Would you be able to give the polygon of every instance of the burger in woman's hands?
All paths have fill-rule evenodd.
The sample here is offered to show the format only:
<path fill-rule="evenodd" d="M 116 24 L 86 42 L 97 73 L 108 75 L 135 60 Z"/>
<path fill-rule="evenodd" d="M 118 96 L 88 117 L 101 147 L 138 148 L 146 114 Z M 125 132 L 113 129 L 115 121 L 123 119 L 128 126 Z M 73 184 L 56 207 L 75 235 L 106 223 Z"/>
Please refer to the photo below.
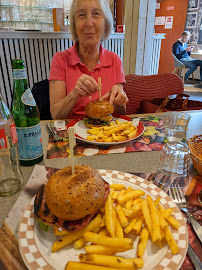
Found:
<path fill-rule="evenodd" d="M 111 114 L 114 112 L 114 106 L 111 104 L 106 100 L 98 101 L 100 100 L 96 100 L 87 104 L 87 105 L 85 108 L 85 112 L 87 117 L 83 119 L 84 122 L 87 127 L 91 127 L 95 126 L 97 127 L 106 125 L 110 125 L 109 124 L 112 119 L 113 118 Z"/>

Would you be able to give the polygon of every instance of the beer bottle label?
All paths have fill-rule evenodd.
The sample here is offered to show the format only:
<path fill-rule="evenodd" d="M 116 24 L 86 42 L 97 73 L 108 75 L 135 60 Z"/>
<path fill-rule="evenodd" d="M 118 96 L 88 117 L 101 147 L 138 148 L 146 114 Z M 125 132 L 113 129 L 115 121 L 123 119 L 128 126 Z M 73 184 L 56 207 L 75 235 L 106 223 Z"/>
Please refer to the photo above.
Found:
<path fill-rule="evenodd" d="M 23 94 L 21 97 L 22 102 L 26 105 L 31 106 L 36 106 L 36 103 L 31 91 L 29 87 Z"/>
<path fill-rule="evenodd" d="M 16 127 L 18 138 L 19 146 L 19 150 L 20 160 L 32 160 L 42 156 L 43 152 L 42 144 L 41 131 L 40 123 L 36 125 L 31 127 Z"/>
<path fill-rule="evenodd" d="M 18 142 L 17 131 L 16 133 L 16 128 L 15 124 L 12 124 L 10 127 L 12 139 L 13 144 L 16 144 Z"/>
<path fill-rule="evenodd" d="M 4 129 L 0 129 L 0 149 L 4 149 L 7 148 L 7 144 L 5 130 Z"/>
<path fill-rule="evenodd" d="M 14 80 L 27 79 L 26 70 L 24 69 L 13 69 L 13 78 Z"/>

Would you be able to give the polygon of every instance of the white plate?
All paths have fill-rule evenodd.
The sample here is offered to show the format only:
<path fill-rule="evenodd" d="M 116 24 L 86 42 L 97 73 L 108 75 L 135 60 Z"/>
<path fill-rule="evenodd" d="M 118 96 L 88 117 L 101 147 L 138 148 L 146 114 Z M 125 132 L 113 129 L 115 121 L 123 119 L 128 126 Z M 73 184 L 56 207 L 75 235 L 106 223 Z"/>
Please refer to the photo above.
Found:
<path fill-rule="evenodd" d="M 144 130 L 144 127 L 142 123 L 140 121 L 139 124 L 137 127 L 137 133 L 132 137 L 123 141 L 115 142 L 101 142 L 91 141 L 87 140 L 87 136 L 90 135 L 86 132 L 89 128 L 84 124 L 83 120 L 72 120 L 68 123 L 67 128 L 70 126 L 74 126 L 74 129 L 76 138 L 82 141 L 87 142 L 92 144 L 103 145 L 115 145 L 128 142 L 133 140 L 139 137 L 143 134 Z M 126 116 L 121 117 L 123 118 L 116 118 L 114 117 L 112 122 L 116 121 L 114 120 L 118 120 L 121 122 L 131 121 L 131 118 Z"/>
<path fill-rule="evenodd" d="M 180 249 L 179 254 L 173 255 L 166 244 L 161 250 L 149 240 L 143 257 L 145 261 L 143 269 L 147 270 L 151 269 L 160 270 L 166 269 L 175 270 L 179 269 L 183 262 L 187 253 L 188 241 L 188 234 L 186 224 L 182 215 L 179 209 L 165 192 L 153 184 L 141 178 L 131 174 L 117 171 L 105 170 L 98 170 L 104 179 L 110 183 L 123 183 L 126 187 L 130 186 L 135 189 L 139 189 L 144 190 L 146 194 L 150 194 L 154 199 L 160 196 L 161 198 L 161 205 L 165 208 L 173 208 L 173 215 L 181 224 L 179 231 L 172 229 L 171 230 L 176 241 Z M 78 261 L 78 257 L 80 253 L 85 253 L 84 249 L 79 250 L 75 250 L 71 244 L 57 252 L 51 253 L 52 245 L 55 239 L 55 237 L 52 230 L 46 232 L 38 226 L 33 210 L 34 198 L 33 198 L 26 208 L 19 225 L 18 240 L 20 252 L 25 263 L 30 270 L 50 270 L 54 269 L 59 270 L 64 270 L 66 264 L 69 260 Z M 139 237 L 134 238 L 134 249 L 123 253 L 119 253 L 119 255 L 129 258 L 136 258 L 136 250 Z"/>

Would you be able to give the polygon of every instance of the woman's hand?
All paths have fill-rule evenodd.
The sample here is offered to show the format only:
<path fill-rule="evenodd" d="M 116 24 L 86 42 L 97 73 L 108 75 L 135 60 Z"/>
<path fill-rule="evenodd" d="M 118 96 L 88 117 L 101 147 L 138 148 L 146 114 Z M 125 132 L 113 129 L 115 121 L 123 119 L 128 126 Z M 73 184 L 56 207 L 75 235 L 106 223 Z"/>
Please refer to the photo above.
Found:
<path fill-rule="evenodd" d="M 77 99 L 82 97 L 84 96 L 88 96 L 95 92 L 99 90 L 99 87 L 97 83 L 93 77 L 89 76 L 86 74 L 82 74 L 79 78 L 72 92 L 72 96 L 73 94 Z"/>
<path fill-rule="evenodd" d="M 128 98 L 125 92 L 123 91 L 122 86 L 123 85 L 114 85 L 111 90 L 102 97 L 102 100 L 109 100 L 109 102 L 115 106 L 123 106 L 127 104 L 128 102 Z"/>

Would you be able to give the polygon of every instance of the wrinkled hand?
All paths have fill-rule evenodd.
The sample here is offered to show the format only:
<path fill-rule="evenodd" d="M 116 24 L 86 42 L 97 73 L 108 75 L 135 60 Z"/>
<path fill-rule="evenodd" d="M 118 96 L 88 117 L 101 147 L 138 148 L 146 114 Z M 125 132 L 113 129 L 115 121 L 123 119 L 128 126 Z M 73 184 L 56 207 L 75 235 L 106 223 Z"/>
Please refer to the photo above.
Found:
<path fill-rule="evenodd" d="M 78 98 L 80 98 L 84 96 L 88 96 L 95 92 L 99 90 L 99 87 L 97 83 L 93 77 L 89 76 L 86 74 L 82 74 L 79 78 L 72 92 Z"/>
<path fill-rule="evenodd" d="M 109 102 L 115 106 L 123 106 L 127 104 L 128 102 L 128 98 L 126 94 L 120 86 L 116 85 L 114 85 L 111 90 L 102 97 L 102 100 L 109 100 Z"/>

